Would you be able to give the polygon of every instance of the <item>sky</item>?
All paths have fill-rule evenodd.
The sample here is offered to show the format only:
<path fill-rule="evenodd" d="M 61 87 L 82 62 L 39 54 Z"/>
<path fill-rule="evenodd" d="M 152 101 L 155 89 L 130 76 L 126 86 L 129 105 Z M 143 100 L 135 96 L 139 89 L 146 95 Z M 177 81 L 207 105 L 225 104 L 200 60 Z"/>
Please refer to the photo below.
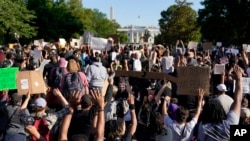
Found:
<path fill-rule="evenodd" d="M 115 19 L 122 27 L 130 25 L 145 26 L 152 26 L 159 27 L 158 22 L 158 21 L 161 17 L 160 13 L 164 10 L 167 10 L 168 7 L 175 4 L 175 0 L 82 0 L 84 8 L 97 9 L 101 12 L 105 14 L 106 14 L 107 18 L 110 18 L 110 9 L 112 5 L 113 11 L 113 19 Z M 204 7 L 199 3 L 203 0 L 187 0 L 187 2 L 192 2 L 191 8 L 192 8 L 196 11 Z"/>

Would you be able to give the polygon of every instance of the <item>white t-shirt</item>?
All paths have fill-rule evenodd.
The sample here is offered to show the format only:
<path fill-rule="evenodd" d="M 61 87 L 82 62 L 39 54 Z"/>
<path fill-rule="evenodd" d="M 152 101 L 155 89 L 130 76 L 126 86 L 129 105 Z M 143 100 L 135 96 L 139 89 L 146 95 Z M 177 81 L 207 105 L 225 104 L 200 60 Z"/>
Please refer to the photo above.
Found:
<path fill-rule="evenodd" d="M 142 69 L 141 61 L 138 59 L 134 59 L 133 64 L 133 71 L 141 71 Z"/>
<path fill-rule="evenodd" d="M 172 120 L 167 114 L 166 116 L 165 114 L 164 119 L 166 126 L 170 128 L 171 129 L 172 129 L 173 136 L 173 140 L 171 141 L 190 141 L 192 139 L 193 135 L 194 128 L 197 123 L 197 120 L 193 118 L 193 119 L 185 124 L 181 124 L 181 125 L 177 123 L 178 122 Z"/>

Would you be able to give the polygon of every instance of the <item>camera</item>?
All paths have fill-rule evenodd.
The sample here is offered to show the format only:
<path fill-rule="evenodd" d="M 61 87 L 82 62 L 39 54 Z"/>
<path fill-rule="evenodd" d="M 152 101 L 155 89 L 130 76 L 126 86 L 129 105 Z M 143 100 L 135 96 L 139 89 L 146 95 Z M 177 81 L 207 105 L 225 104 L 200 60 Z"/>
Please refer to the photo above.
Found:
<path fill-rule="evenodd" d="M 35 120 L 34 117 L 30 116 L 29 116 L 25 118 L 25 124 L 28 125 L 33 125 Z"/>

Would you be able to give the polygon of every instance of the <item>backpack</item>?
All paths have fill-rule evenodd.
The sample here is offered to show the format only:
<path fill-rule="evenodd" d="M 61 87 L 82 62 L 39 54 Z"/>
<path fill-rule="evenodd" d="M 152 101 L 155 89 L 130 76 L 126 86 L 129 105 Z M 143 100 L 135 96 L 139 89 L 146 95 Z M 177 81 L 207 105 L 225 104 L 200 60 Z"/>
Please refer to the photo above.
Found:
<path fill-rule="evenodd" d="M 52 87 L 55 88 L 60 88 L 60 85 L 63 78 L 64 72 L 64 68 L 56 67 L 56 68 L 53 73 L 53 77 L 51 83 L 52 81 Z"/>
<path fill-rule="evenodd" d="M 83 91 L 84 93 L 84 87 L 80 74 L 77 72 L 70 72 L 72 73 L 68 73 L 65 78 L 64 86 L 64 90 L 63 92 L 65 93 L 63 93 L 66 99 L 69 99 L 70 93 L 74 91 L 77 91 L 82 93 Z"/>
<path fill-rule="evenodd" d="M 50 129 L 48 128 L 48 124 L 46 118 L 44 117 L 36 117 L 34 120 L 33 126 L 34 124 L 34 126 L 40 134 L 40 135 L 46 139 L 46 141 L 51 141 L 52 139 L 52 137 Z M 33 135 L 31 138 L 31 141 L 35 141 L 37 140 Z"/>
<path fill-rule="evenodd" d="M 124 116 L 128 111 L 128 106 L 126 104 L 126 100 L 121 98 L 122 99 L 115 100 L 110 102 L 106 104 L 104 108 L 105 118 L 105 122 L 109 121 L 110 120 L 115 120 L 118 118 L 116 117 L 123 118 Z"/>

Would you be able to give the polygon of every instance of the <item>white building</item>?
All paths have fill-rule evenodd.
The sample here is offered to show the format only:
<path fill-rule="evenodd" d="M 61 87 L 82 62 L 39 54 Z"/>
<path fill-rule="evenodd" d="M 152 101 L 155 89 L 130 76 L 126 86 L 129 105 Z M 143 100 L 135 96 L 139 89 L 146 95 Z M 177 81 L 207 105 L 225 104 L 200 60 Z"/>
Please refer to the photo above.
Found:
<path fill-rule="evenodd" d="M 145 33 L 149 33 L 150 37 L 149 36 L 148 41 L 145 41 L 149 44 L 154 44 L 154 37 L 158 35 L 159 33 L 160 35 L 160 29 L 156 27 L 148 26 L 137 26 L 129 25 L 131 26 L 126 26 L 122 28 L 117 29 L 118 32 L 127 32 L 127 35 L 130 43 L 142 43 L 143 41 L 142 37 L 143 38 Z"/>

